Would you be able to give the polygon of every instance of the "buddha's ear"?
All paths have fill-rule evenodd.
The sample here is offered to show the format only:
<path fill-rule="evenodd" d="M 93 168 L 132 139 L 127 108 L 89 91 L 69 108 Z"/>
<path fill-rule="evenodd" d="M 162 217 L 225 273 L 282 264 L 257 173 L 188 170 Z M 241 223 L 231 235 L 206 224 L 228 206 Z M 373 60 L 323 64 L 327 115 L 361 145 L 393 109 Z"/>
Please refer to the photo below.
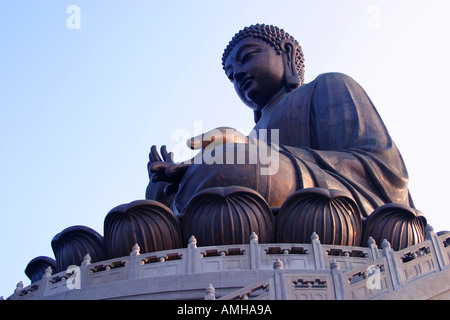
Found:
<path fill-rule="evenodd" d="M 296 50 L 295 45 L 290 41 L 286 39 L 281 41 L 280 45 L 283 55 L 285 73 L 285 77 L 286 85 L 290 88 L 295 89 L 301 85 L 301 80 L 299 75 L 298 75 L 296 66 L 295 62 L 295 58 Z"/>

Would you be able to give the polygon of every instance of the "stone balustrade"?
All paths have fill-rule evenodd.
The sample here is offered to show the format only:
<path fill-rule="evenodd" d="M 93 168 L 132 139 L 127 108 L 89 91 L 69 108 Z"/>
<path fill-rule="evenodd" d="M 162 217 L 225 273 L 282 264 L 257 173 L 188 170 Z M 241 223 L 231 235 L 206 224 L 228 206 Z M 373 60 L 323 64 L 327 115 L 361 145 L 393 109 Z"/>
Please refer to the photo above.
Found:
<path fill-rule="evenodd" d="M 438 272 L 450 267 L 450 232 L 438 235 L 428 225 L 425 241 L 399 251 L 394 251 L 387 241 L 383 241 L 381 250 L 371 238 L 367 247 L 352 247 L 328 245 L 322 245 L 316 234 L 311 235 L 311 243 L 303 244 L 287 243 L 259 244 L 257 235 L 252 234 L 249 244 L 201 247 L 197 247 L 195 237 L 190 238 L 187 248 L 141 254 L 137 243 L 128 256 L 92 263 L 88 254 L 80 266 L 71 266 L 65 271 L 51 275 L 51 269 L 47 270 L 42 279 L 26 287 L 19 283 L 14 293 L 7 299 L 39 299 L 70 298 L 71 291 L 78 290 L 77 298 L 90 299 L 121 298 L 110 294 L 108 290 L 90 290 L 102 286 L 106 288 L 110 286 L 125 288 L 135 279 L 146 279 L 150 285 L 163 277 L 166 281 L 200 275 L 212 280 L 217 279 L 221 273 L 232 274 L 242 279 L 240 286 L 225 277 L 207 287 L 205 298 L 212 299 L 217 295 L 223 299 L 370 299 L 399 289 L 429 274 Z M 187 292 L 198 291 L 200 286 L 185 280 L 176 290 Z M 161 298 L 155 288 L 151 297 Z M 138 293 L 145 297 L 145 288 Z M 81 293 L 90 291 L 89 296 Z"/>

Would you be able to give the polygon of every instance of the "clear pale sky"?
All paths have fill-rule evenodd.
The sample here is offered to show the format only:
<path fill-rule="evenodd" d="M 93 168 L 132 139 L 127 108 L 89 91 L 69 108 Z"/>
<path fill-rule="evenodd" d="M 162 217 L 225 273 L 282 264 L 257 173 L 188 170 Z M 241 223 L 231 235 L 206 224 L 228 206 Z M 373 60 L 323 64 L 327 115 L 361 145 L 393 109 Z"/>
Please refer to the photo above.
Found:
<path fill-rule="evenodd" d="M 409 172 L 411 193 L 417 208 L 423 212 L 436 231 L 450 230 L 450 218 L 446 203 L 450 178 L 448 158 L 450 46 L 449 1 L 382 0 L 210 1 L 130 1 L 0 0 L 0 257 L 0 293 L 5 299 L 12 294 L 18 281 L 30 283 L 24 272 L 27 263 L 38 255 L 54 256 L 50 244 L 52 237 L 69 226 L 85 225 L 103 234 L 103 220 L 108 211 L 117 205 L 144 198 L 148 178 L 146 167 L 150 145 L 167 145 L 179 162 L 190 154 L 183 142 L 191 135 L 220 126 L 230 126 L 248 133 L 253 126 L 253 113 L 238 99 L 221 66 L 221 54 L 233 35 L 247 25 L 258 23 L 273 24 L 285 29 L 301 43 L 306 59 L 306 83 L 325 72 L 341 72 L 349 75 L 362 85 L 374 103 L 403 157 Z M 67 8 L 72 5 L 79 7 L 79 20 L 73 20 L 75 13 Z"/>

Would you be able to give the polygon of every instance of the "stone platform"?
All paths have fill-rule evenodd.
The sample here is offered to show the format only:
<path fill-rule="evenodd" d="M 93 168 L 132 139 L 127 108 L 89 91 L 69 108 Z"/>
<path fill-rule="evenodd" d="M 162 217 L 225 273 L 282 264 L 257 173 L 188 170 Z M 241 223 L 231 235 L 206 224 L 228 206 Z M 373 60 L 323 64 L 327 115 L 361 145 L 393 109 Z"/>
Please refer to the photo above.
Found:
<path fill-rule="evenodd" d="M 312 235 L 310 244 L 287 243 L 259 244 L 257 234 L 252 234 L 249 244 L 203 247 L 197 247 L 195 238 L 191 237 L 187 248 L 141 254 L 137 245 L 133 247 L 129 256 L 93 263 L 88 254 L 80 266 L 72 266 L 66 271 L 54 274 L 48 269 L 43 278 L 24 288 L 20 282 L 10 300 L 61 300 L 136 299 L 183 300 L 299 300 L 320 299 L 324 300 L 389 299 L 450 299 L 450 232 L 435 233 L 431 227 L 427 225 L 425 241 L 396 252 L 386 240 L 379 246 L 370 238 L 367 247 L 349 247 L 322 244 L 316 234 Z"/>

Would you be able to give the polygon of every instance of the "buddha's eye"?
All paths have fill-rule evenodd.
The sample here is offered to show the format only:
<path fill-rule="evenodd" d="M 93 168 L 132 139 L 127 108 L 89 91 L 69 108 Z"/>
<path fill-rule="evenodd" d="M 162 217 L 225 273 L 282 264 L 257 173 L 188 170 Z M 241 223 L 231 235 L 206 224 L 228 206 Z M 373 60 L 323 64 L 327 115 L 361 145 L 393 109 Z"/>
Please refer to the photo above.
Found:
<path fill-rule="evenodd" d="M 241 63 L 243 64 L 249 61 L 258 51 L 251 51 L 243 55 L 241 59 Z"/>

